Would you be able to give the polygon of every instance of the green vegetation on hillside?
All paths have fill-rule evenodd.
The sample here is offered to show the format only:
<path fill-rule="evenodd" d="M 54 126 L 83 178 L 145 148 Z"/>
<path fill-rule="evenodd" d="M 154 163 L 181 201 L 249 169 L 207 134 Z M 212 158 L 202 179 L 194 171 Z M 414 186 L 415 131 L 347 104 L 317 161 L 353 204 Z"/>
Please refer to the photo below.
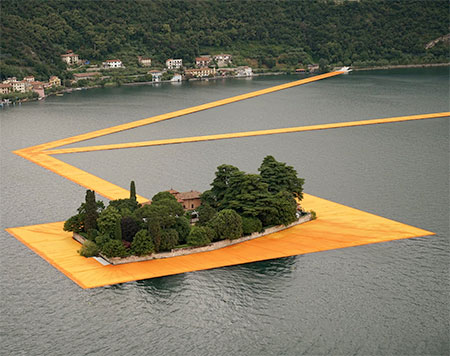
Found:
<path fill-rule="evenodd" d="M 247 64 L 269 68 L 290 68 L 322 60 L 335 65 L 367 65 L 448 62 L 448 43 L 441 42 L 426 51 L 425 46 L 428 42 L 448 33 L 448 0 L 425 0 L 297 1 L 263 0 L 258 1 L 220 0 L 85 1 L 81 0 L 9 0 L 0 2 L 1 20 L 1 48 L 0 67 L 1 77 L 33 75 L 43 81 L 51 75 L 57 75 L 63 79 L 71 77 L 59 55 L 71 49 L 85 59 L 97 64 L 106 59 L 120 58 L 127 67 L 137 66 L 137 55 L 151 56 L 156 64 L 162 65 L 167 58 L 182 58 L 185 64 L 193 63 L 195 56 L 204 53 L 228 52 L 234 55 L 234 64 Z"/>

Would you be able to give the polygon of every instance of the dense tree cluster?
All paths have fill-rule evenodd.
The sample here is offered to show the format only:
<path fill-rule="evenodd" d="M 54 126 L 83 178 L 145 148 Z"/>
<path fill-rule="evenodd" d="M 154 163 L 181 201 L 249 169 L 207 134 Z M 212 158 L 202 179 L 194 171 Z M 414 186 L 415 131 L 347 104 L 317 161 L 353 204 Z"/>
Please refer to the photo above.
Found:
<path fill-rule="evenodd" d="M 195 213 L 199 216 L 195 226 L 191 227 L 191 212 L 185 212 L 182 206 L 172 194 L 166 191 L 157 193 L 152 199 L 152 204 L 140 205 L 136 199 L 136 189 L 133 181 L 130 186 L 130 198 L 111 201 L 107 207 L 100 201 L 96 201 L 95 192 L 87 190 L 85 200 L 78 209 L 78 213 L 67 220 L 64 225 L 64 230 L 78 233 L 87 239 L 79 253 L 87 257 L 101 253 L 107 257 L 125 257 L 131 255 L 140 256 L 187 246 L 203 246 L 215 241 L 236 239 L 244 235 L 263 231 L 265 227 L 276 225 L 287 225 L 297 220 L 298 204 L 302 197 L 304 179 L 298 178 L 294 168 L 276 160 L 273 156 L 266 156 L 259 169 L 262 174 L 247 174 L 230 165 L 222 165 L 218 167 L 210 189 L 201 195 L 202 203 Z"/>
<path fill-rule="evenodd" d="M 97 61 L 119 57 L 127 66 L 136 65 L 136 56 L 144 54 L 152 57 L 157 64 L 168 58 L 181 58 L 187 63 L 192 63 L 195 56 L 204 53 L 232 52 L 237 64 L 246 62 L 270 68 L 280 65 L 293 66 L 322 60 L 332 64 L 397 64 L 448 61 L 448 44 L 440 43 L 429 49 L 424 48 L 428 42 L 448 33 L 448 0 L 381 0 L 341 1 L 321 0 L 301 1 L 263 0 L 259 1 L 219 0 L 182 1 L 178 0 L 91 1 L 77 0 L 10 0 L 0 2 L 1 20 L 1 48 L 0 69 L 2 77 L 33 74 L 40 80 L 55 74 L 65 79 L 70 76 L 59 56 L 70 48 L 86 60 Z"/>
<path fill-rule="evenodd" d="M 297 201 L 302 199 L 303 186 L 304 180 L 297 177 L 297 173 L 294 168 L 276 160 L 273 156 L 266 156 L 259 169 L 260 174 L 248 174 L 241 171 L 236 167 L 229 165 L 222 165 L 218 167 L 210 189 L 202 194 L 202 205 L 198 211 L 200 225 L 211 227 L 215 234 L 212 239 L 230 238 L 232 235 L 231 230 L 247 234 L 261 231 L 265 227 L 273 225 L 287 225 L 295 221 L 297 217 Z"/>

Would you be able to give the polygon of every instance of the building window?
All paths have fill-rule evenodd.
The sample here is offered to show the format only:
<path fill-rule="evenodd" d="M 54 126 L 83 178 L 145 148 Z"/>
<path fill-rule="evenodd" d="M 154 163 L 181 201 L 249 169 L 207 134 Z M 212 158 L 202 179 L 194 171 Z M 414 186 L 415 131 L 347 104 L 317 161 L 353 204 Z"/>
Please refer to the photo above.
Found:
<path fill-rule="evenodd" d="M 191 208 L 194 208 L 194 204 L 193 205 L 192 203 Z"/>

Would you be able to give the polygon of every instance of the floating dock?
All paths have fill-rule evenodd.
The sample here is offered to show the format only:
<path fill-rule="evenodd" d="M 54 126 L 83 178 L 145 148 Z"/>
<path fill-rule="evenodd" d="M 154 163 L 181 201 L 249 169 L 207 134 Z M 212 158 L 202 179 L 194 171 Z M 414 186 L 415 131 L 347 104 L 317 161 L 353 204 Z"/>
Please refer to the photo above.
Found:
<path fill-rule="evenodd" d="M 305 194 L 302 203 L 305 209 L 316 211 L 318 219 L 266 236 L 217 250 L 189 255 L 120 265 L 103 265 L 93 258 L 85 258 L 77 255 L 81 245 L 72 238 L 71 233 L 62 231 L 63 222 L 13 228 L 6 230 L 83 288 L 91 288 L 157 277 L 247 263 L 316 252 L 421 236 L 434 235 L 434 233 L 355 209 L 320 198 Z"/>

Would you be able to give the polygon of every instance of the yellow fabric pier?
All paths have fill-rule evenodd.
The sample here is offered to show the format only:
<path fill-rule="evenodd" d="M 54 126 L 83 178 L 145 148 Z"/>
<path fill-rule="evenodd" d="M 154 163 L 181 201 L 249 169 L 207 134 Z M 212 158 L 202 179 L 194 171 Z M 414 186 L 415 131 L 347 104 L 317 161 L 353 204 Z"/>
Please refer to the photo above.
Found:
<path fill-rule="evenodd" d="M 138 280 L 259 261 L 335 249 L 434 234 L 431 232 L 387 219 L 323 199 L 306 194 L 302 204 L 307 211 L 311 209 L 317 211 L 318 219 L 266 236 L 213 251 L 178 257 L 119 265 L 104 266 L 92 258 L 85 258 L 78 255 L 77 251 L 81 245 L 73 240 L 70 233 L 62 231 L 63 222 L 6 229 L 14 236 L 83 288 L 91 288 Z"/>

